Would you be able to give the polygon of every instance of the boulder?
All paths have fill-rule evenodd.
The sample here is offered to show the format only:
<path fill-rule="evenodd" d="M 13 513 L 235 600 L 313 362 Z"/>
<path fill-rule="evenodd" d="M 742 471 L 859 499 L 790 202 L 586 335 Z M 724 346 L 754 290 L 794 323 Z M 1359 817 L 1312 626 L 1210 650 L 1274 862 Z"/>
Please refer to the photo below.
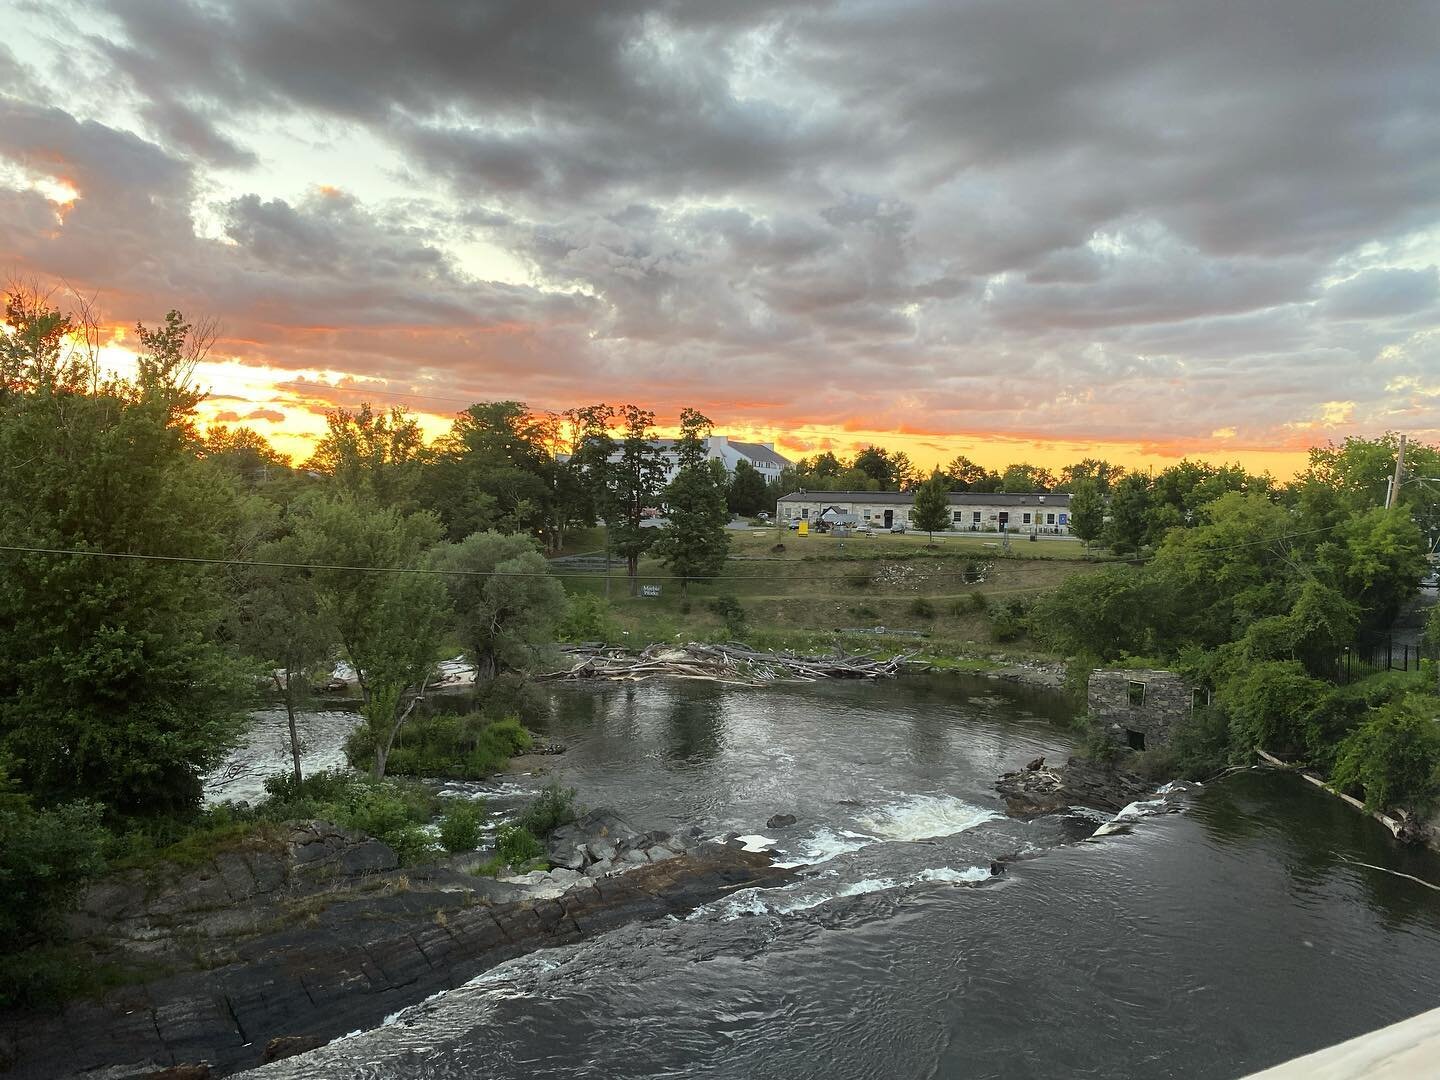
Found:
<path fill-rule="evenodd" d="M 267 1044 L 263 1053 L 262 1062 L 267 1064 L 316 1049 L 326 1044 L 326 1039 L 316 1035 L 299 1035 L 272 1038 Z"/>
<path fill-rule="evenodd" d="M 1031 762 L 1025 769 L 1005 774 L 995 785 L 1012 816 L 1030 817 L 1059 812 L 1073 806 L 1083 806 L 1116 812 L 1132 802 L 1146 798 L 1151 793 L 1152 785 L 1137 775 L 1112 765 L 1071 757 L 1064 766 L 1057 768 Z"/>
<path fill-rule="evenodd" d="M 797 820 L 796 816 L 791 814 L 782 814 L 778 813 L 773 815 L 767 820 L 766 825 L 767 829 L 778 829 L 793 826 Z"/>

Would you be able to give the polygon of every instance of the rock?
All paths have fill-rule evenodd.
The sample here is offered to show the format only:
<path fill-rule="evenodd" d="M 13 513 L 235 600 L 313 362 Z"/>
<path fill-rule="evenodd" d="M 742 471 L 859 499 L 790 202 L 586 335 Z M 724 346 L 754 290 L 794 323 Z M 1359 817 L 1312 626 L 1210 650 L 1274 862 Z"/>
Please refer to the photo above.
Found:
<path fill-rule="evenodd" d="M 645 850 L 644 854 L 650 862 L 655 863 L 670 859 L 677 857 L 677 853 L 662 845 L 655 845 Z"/>
<path fill-rule="evenodd" d="M 1037 771 L 1044 766 L 1045 760 L 1043 756 L 1034 759 L 1025 766 L 1026 771 Z"/>
<path fill-rule="evenodd" d="M 263 1053 L 262 1062 L 267 1064 L 321 1047 L 327 1043 L 321 1036 L 309 1035 L 278 1037 L 270 1040 Z"/>
<path fill-rule="evenodd" d="M 598 841 L 591 841 L 585 845 L 592 861 L 613 861 L 618 853 L 615 843 L 603 839 Z"/>
<path fill-rule="evenodd" d="M 211 1076 L 211 1070 L 208 1064 L 201 1063 L 192 1065 L 178 1065 L 156 1071 L 146 1075 L 145 1080 L 208 1080 Z"/>
<path fill-rule="evenodd" d="M 769 818 L 766 823 L 766 827 L 770 829 L 778 829 L 793 826 L 797 820 L 796 816 L 791 814 L 783 814 L 777 813 Z"/>
<path fill-rule="evenodd" d="M 644 850 L 634 849 L 625 852 L 622 858 L 623 862 L 635 864 L 642 864 L 650 862 Z"/>
<path fill-rule="evenodd" d="M 1132 802 L 1146 798 L 1151 793 L 1151 785 L 1141 777 L 1112 765 L 1105 765 L 1072 756 L 1066 764 L 1058 769 L 1044 765 L 1006 774 L 994 785 L 1006 803 L 1008 812 L 1014 816 L 1029 817 L 1058 812 L 1077 805 L 1117 812 Z"/>

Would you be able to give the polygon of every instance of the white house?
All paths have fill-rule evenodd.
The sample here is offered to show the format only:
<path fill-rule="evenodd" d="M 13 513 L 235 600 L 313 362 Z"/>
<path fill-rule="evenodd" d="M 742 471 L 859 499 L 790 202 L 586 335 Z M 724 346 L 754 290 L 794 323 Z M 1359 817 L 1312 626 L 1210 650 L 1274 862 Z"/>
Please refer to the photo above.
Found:
<path fill-rule="evenodd" d="M 951 492 L 949 496 L 951 511 L 950 531 L 1068 535 L 1070 531 L 1070 495 L 1066 493 L 1028 494 Z M 782 496 L 777 505 L 777 520 L 787 522 L 795 520 L 829 520 L 839 515 L 853 515 L 877 528 L 890 528 L 896 524 L 911 527 L 914 493 L 890 492 L 802 491 Z"/>
<path fill-rule="evenodd" d="M 734 441 L 723 435 L 715 435 L 708 438 L 705 458 L 722 462 L 727 472 L 733 474 L 738 463 L 743 460 L 752 465 L 766 481 L 778 478 L 782 470 L 792 462 L 775 451 L 773 443 L 754 443 Z M 665 483 L 671 482 L 680 471 L 676 439 L 658 439 L 653 442 L 659 449 L 665 468 Z M 609 457 L 613 463 L 621 458 L 618 450 Z"/>

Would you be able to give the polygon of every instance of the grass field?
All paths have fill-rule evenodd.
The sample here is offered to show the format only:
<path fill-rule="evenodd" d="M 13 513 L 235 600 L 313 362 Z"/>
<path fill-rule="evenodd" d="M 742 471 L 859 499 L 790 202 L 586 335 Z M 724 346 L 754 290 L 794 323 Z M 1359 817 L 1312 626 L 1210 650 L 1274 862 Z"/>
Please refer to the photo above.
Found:
<path fill-rule="evenodd" d="M 814 651 L 842 643 L 848 648 L 919 648 L 938 657 L 961 657 L 979 652 L 1031 655 L 1023 641 L 1006 646 L 992 642 L 990 610 L 1012 598 L 1030 599 L 1071 576 L 1095 571 L 1108 560 L 1086 554 L 1075 541 L 1013 541 L 1007 551 L 991 538 L 946 535 L 931 546 L 925 534 L 881 534 L 871 537 L 798 536 L 785 529 L 731 532 L 731 556 L 718 580 L 691 583 L 684 597 L 677 581 L 652 559 L 641 560 L 639 583 L 660 587 L 660 596 L 631 596 L 623 566 L 613 567 L 607 587 L 604 573 L 562 572 L 567 590 L 608 595 L 620 637 L 631 643 L 729 637 L 725 619 L 710 607 L 718 597 L 733 597 L 745 611 L 746 639 L 752 644 Z M 908 632 L 891 636 L 873 633 L 877 627 Z"/>

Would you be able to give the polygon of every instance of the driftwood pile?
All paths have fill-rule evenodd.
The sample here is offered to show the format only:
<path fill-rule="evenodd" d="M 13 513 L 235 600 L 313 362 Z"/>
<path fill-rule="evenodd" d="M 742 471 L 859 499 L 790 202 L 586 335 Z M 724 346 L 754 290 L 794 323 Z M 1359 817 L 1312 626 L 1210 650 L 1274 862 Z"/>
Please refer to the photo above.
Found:
<path fill-rule="evenodd" d="M 698 679 L 748 685 L 758 685 L 779 680 L 814 681 L 831 678 L 876 679 L 895 676 L 910 659 L 910 654 L 883 660 L 863 655 L 849 655 L 838 649 L 829 656 L 802 656 L 787 652 L 760 652 L 740 643 L 712 644 L 691 643 L 683 645 L 655 644 L 638 653 L 618 647 L 595 645 L 565 646 L 563 651 L 572 659 L 572 666 L 538 676 L 544 679 L 603 679 L 619 681 L 641 681 L 654 677 Z"/>

